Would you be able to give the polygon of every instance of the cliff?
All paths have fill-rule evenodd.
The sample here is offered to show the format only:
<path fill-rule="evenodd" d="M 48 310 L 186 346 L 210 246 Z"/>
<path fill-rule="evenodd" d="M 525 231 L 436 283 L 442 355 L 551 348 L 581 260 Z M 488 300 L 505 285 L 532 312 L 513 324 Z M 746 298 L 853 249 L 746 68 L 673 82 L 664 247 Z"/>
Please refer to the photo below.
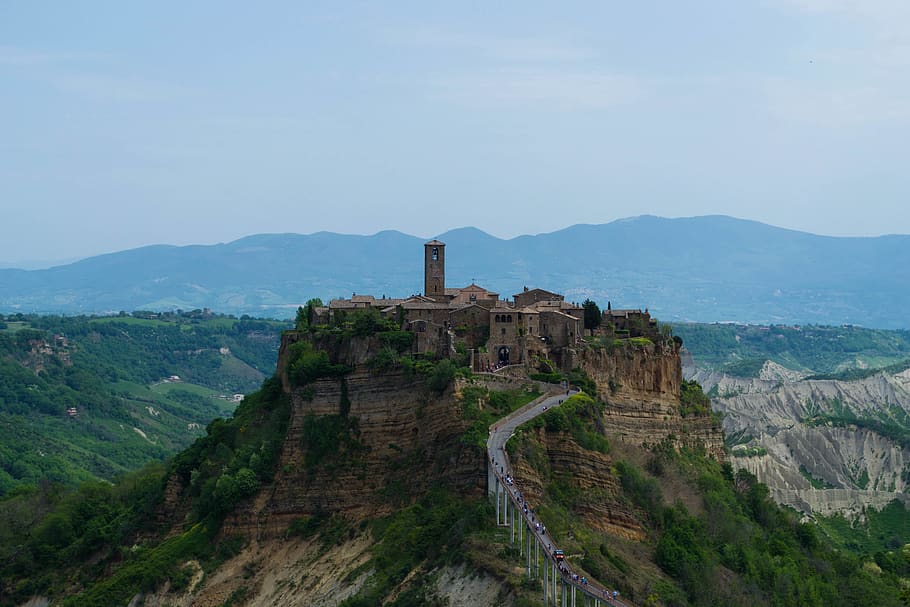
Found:
<path fill-rule="evenodd" d="M 597 385 L 598 395 L 605 403 L 604 422 L 607 435 L 634 446 L 649 447 L 668 440 L 677 448 L 704 449 L 707 455 L 719 460 L 724 458 L 723 434 L 719 425 L 710 415 L 681 415 L 680 396 L 682 373 L 679 345 L 669 340 L 653 343 L 641 341 L 624 340 L 608 348 L 589 348 L 582 351 L 578 358 L 579 365 Z"/>
<path fill-rule="evenodd" d="M 165 587 L 158 593 L 162 603 L 216 607 L 243 593 L 243 604 L 331 605 L 355 595 L 369 596 L 371 585 L 384 578 L 374 550 L 390 540 L 375 536 L 383 530 L 366 522 L 416 509 L 419 513 L 441 484 L 451 496 L 479 498 L 485 494 L 486 455 L 469 436 L 485 435 L 486 417 L 469 420 L 466 382 L 453 382 L 442 392 L 431 389 L 426 374 L 400 363 L 379 372 L 371 362 L 382 346 L 375 338 L 325 334 L 316 337 L 288 331 L 282 338 L 277 374 L 282 382 L 273 382 L 275 394 L 261 396 L 261 411 L 252 405 L 233 420 L 210 431 L 234 437 L 233 455 L 254 466 L 245 449 L 267 444 L 258 438 L 247 445 L 239 436 L 252 431 L 253 420 L 277 413 L 287 417 L 271 480 L 227 511 L 215 543 L 241 542 L 243 549 L 179 598 Z M 694 446 L 716 455 L 722 442 L 709 417 L 681 417 L 679 398 L 681 378 L 678 349 L 670 345 L 629 344 L 609 350 L 588 350 L 577 353 L 579 365 L 592 378 L 605 405 L 596 407 L 595 429 L 634 451 L 669 440 L 676 446 Z M 537 433 L 547 464 L 518 457 L 516 471 L 532 502 L 542 502 L 554 479 L 567 479 L 576 495 L 571 509 L 591 530 L 607 534 L 623 546 L 615 549 L 629 562 L 638 562 L 641 543 L 650 539 L 641 514 L 625 495 L 614 467 L 617 455 L 582 448 L 571 433 Z M 430 560 L 411 562 L 409 575 L 382 590 L 383 601 L 419 587 L 456 605 L 512 603 L 514 589 L 507 581 L 515 571 L 493 559 L 484 545 L 466 546 L 483 573 L 443 566 Z M 497 377 L 471 379 L 472 387 L 523 394 L 538 387 L 526 378 Z M 163 506 L 171 521 L 192 512 L 187 485 L 181 489 L 172 476 Z M 330 376 L 309 378 L 299 386 L 300 376 L 287 370 L 301 361 L 299 341 L 309 340 L 306 350 Z M 218 438 L 190 461 L 225 477 L 241 475 L 215 461 L 224 444 Z M 488 394 L 470 406 L 478 409 L 493 406 Z M 318 528 L 313 536 L 298 532 L 310 522 Z M 451 537 L 452 527 L 445 527 L 445 537 Z M 156 604 L 150 595 L 145 604 Z"/>
<path fill-rule="evenodd" d="M 768 486 L 775 500 L 808 514 L 860 516 L 866 506 L 880 508 L 895 499 L 909 503 L 906 471 L 910 465 L 910 450 L 900 437 L 908 430 L 907 420 L 910 415 L 910 371 L 894 374 L 880 373 L 854 381 L 801 379 L 798 375 L 783 373 L 770 363 L 765 365 L 760 378 L 742 379 L 715 373 L 690 372 L 712 393 L 714 406 L 724 414 L 723 428 L 733 444 L 731 460 L 735 468 L 746 468 Z"/>
<path fill-rule="evenodd" d="M 612 471 L 613 458 L 609 455 L 583 449 L 566 434 L 553 435 L 537 428 L 532 439 L 540 445 L 545 455 L 547 466 L 543 470 L 525 455 L 519 454 L 513 460 L 514 474 L 530 504 L 541 503 L 548 479 L 547 472 L 566 478 L 570 478 L 573 486 L 581 492 L 573 510 L 582 517 L 587 526 L 595 530 L 630 540 L 641 541 L 645 539 L 645 532 L 628 503 L 621 499 L 622 489 L 618 480 Z"/>
<path fill-rule="evenodd" d="M 340 514 L 352 521 L 385 515 L 425 493 L 431 483 L 440 479 L 464 492 L 480 494 L 485 477 L 485 456 L 480 450 L 467 447 L 460 440 L 467 426 L 452 387 L 441 394 L 431 393 L 422 377 L 398 368 L 374 374 L 364 363 L 377 346 L 371 338 L 346 338 L 316 345 L 329 353 L 332 363 L 349 365 L 353 370 L 341 378 L 320 379 L 297 388 L 287 380 L 288 348 L 301 337 L 291 331 L 283 336 L 277 371 L 291 400 L 290 420 L 273 482 L 246 509 L 234 513 L 226 523 L 227 530 L 258 537 L 281 536 L 295 519 L 322 513 Z"/>

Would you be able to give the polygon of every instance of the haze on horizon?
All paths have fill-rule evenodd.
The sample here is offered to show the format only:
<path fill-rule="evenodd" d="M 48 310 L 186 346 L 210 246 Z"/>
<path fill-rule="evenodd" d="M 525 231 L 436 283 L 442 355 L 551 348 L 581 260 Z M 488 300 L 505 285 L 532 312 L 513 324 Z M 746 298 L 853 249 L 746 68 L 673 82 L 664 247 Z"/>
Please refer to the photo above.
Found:
<path fill-rule="evenodd" d="M 3 202 L 0 262 L 71 259 L 152 244 L 210 244 L 258 233 L 326 231 L 369 234 L 388 228 L 426 237 L 467 225 L 504 238 L 646 214 L 668 217 L 723 214 L 818 234 L 859 236 L 910 232 L 906 143 L 910 138 L 910 3 L 899 0 L 748 0 L 742 2 L 612 3 L 458 5 L 274 2 L 262 5 L 207 0 L 188 4 L 169 1 L 139 5 L 94 1 L 75 4 L 3 3 L 0 10 L 0 198 Z"/>

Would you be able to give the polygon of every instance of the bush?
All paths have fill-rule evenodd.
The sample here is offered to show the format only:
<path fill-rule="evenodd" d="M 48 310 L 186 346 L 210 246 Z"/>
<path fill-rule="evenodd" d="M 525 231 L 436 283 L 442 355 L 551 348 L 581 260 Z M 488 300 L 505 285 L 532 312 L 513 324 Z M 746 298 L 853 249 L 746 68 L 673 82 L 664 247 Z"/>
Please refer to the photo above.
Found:
<path fill-rule="evenodd" d="M 711 411 L 709 397 L 703 392 L 702 388 L 695 379 L 691 381 L 683 380 L 681 384 L 680 393 L 680 405 L 679 409 L 681 417 L 694 416 L 707 416 Z"/>
<path fill-rule="evenodd" d="M 338 455 L 345 449 L 350 452 L 357 452 L 363 447 L 355 438 L 358 428 L 357 419 L 338 415 L 326 415 L 318 416 L 311 414 L 306 414 L 303 421 L 301 441 L 306 451 L 304 459 L 304 466 L 311 471 L 326 460 Z"/>
<path fill-rule="evenodd" d="M 393 330 L 379 333 L 380 342 L 384 345 L 390 348 L 399 354 L 411 349 L 414 341 L 415 334 L 409 331 Z"/>
<path fill-rule="evenodd" d="M 430 389 L 438 395 L 442 395 L 446 390 L 455 377 L 455 366 L 449 359 L 444 359 L 437 362 L 435 367 L 429 375 L 427 383 Z"/>
<path fill-rule="evenodd" d="M 350 368 L 344 365 L 330 363 L 327 352 L 321 351 L 315 351 L 312 344 L 307 341 L 300 341 L 290 346 L 290 355 L 288 365 L 288 376 L 295 385 L 302 386 L 320 378 L 342 377 L 351 372 Z"/>

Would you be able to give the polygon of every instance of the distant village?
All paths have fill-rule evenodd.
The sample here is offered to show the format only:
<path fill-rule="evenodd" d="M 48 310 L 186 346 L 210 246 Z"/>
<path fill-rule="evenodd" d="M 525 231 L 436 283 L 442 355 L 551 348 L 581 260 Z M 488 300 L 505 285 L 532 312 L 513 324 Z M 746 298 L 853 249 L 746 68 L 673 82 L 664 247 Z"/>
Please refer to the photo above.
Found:
<path fill-rule="evenodd" d="M 342 312 L 375 308 L 385 317 L 400 321 L 401 329 L 415 333 L 414 351 L 432 353 L 441 357 L 451 356 L 459 342 L 470 350 L 473 370 L 482 371 L 508 365 L 529 363 L 539 358 L 553 360 L 562 367 L 574 350 L 583 345 L 585 307 L 564 301 L 564 295 L 537 288 L 526 288 L 508 300 L 501 299 L 499 294 L 473 283 L 461 288 L 448 288 L 445 279 L 446 244 L 437 240 L 432 240 L 424 244 L 424 293 L 400 299 L 353 294 L 350 299 L 332 299 L 328 306 L 313 308 L 309 321 L 313 325 L 329 324 Z M 646 310 L 613 310 L 609 304 L 596 328 L 588 328 L 588 333 L 622 338 L 657 335 L 657 323 Z"/>

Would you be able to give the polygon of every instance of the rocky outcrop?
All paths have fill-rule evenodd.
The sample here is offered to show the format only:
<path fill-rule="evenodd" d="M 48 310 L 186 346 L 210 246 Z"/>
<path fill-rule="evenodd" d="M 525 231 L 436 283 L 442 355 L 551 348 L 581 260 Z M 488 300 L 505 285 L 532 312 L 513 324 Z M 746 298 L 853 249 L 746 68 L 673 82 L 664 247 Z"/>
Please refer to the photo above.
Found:
<path fill-rule="evenodd" d="M 768 379 L 745 379 L 703 372 L 694 375 L 713 395 L 713 406 L 724 414 L 723 428 L 733 445 L 731 461 L 734 467 L 747 469 L 767 485 L 776 501 L 806 513 L 858 515 L 868 506 L 880 508 L 896 498 L 907 503 L 910 450 L 894 439 L 877 431 L 881 428 L 906 429 L 910 418 L 910 371 L 892 375 L 881 373 L 857 381 L 787 379 L 791 376 L 765 364 L 763 375 Z"/>
<path fill-rule="evenodd" d="M 461 414 L 460 405 L 451 390 L 441 396 L 429 392 L 421 379 L 407 376 L 400 370 L 377 376 L 361 366 L 344 378 L 319 380 L 291 393 L 292 407 L 291 419 L 274 482 L 247 510 L 238 512 L 225 523 L 229 533 L 239 531 L 257 537 L 282 535 L 293 520 L 323 512 L 341 514 L 354 521 L 386 514 L 424 492 L 430 483 L 441 477 L 463 490 L 480 492 L 485 478 L 485 459 L 482 451 L 462 445 L 460 438 L 466 426 Z M 312 423 L 314 416 L 337 416 L 336 436 L 323 438 L 331 443 L 317 462 L 313 463 L 312 447 L 303 440 L 305 424 Z"/>
<path fill-rule="evenodd" d="M 684 447 L 702 449 L 710 456 L 722 460 L 724 456 L 723 436 L 720 427 L 710 415 L 682 417 L 679 400 L 682 375 L 679 347 L 670 340 L 657 343 L 635 343 L 630 339 L 611 348 L 587 349 L 580 356 L 580 366 L 597 385 L 598 395 L 606 404 L 604 415 L 607 435 L 636 446 L 649 447 L 668 440 L 678 448 Z"/>
<path fill-rule="evenodd" d="M 608 455 L 583 449 L 568 434 L 550 434 L 539 428 L 535 433 L 534 441 L 542 446 L 547 457 L 548 467 L 562 478 L 567 479 L 582 492 L 574 510 L 583 517 L 587 525 L 596 530 L 639 542 L 645 538 L 645 533 L 631 508 L 621 497 L 622 489 L 617 478 L 612 474 L 612 458 Z M 540 501 L 547 481 L 542 470 L 536 467 L 527 459 L 519 455 L 513 463 L 514 474 L 526 497 L 532 505 Z"/>

